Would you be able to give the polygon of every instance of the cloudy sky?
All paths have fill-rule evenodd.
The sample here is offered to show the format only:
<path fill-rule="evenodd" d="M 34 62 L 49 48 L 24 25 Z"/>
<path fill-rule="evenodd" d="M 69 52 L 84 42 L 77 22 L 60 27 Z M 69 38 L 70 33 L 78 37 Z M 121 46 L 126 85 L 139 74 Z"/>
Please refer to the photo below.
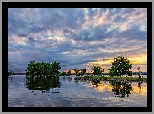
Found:
<path fill-rule="evenodd" d="M 30 61 L 49 62 L 58 61 L 62 67 L 60 71 L 67 71 L 68 69 L 83 68 L 87 68 L 88 71 L 91 71 L 91 65 L 98 65 L 105 69 L 106 73 L 110 67 L 114 57 L 122 55 L 130 60 L 133 65 L 132 71 L 137 71 L 137 67 L 140 66 L 142 71 L 147 71 L 146 65 L 147 63 L 147 9 L 143 8 L 78 8 L 37 8 L 22 8 L 24 9 L 16 8 L 10 8 L 8 11 L 8 70 L 11 70 L 15 72 L 24 72 L 27 66 Z"/>

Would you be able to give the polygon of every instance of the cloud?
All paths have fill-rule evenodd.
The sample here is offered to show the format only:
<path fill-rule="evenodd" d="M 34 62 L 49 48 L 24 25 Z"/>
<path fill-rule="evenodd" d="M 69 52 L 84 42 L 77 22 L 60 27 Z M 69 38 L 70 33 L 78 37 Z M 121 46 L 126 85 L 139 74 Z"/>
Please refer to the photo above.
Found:
<path fill-rule="evenodd" d="M 106 58 L 106 62 L 107 61 L 122 54 L 125 58 L 139 56 L 140 54 L 147 55 L 147 9 L 143 8 L 9 8 L 8 13 L 8 62 L 9 60 L 8 68 L 14 71 L 19 72 L 23 72 L 29 62 L 33 60 L 40 61 L 48 62 L 59 61 L 62 67 L 62 70 L 73 69 L 77 67 L 85 67 L 85 64 L 89 64 L 97 62 L 101 57 L 101 59 Z"/>

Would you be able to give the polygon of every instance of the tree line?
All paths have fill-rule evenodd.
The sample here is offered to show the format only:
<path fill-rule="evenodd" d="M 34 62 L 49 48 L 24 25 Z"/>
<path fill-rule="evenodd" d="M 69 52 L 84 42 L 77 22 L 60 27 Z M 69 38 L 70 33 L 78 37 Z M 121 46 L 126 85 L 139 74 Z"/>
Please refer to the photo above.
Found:
<path fill-rule="evenodd" d="M 130 63 L 130 61 L 126 58 L 122 57 L 122 54 L 120 57 L 119 55 L 116 59 L 115 57 L 113 62 L 111 62 L 112 64 L 111 68 L 107 70 L 109 70 L 109 75 L 113 77 L 114 76 L 120 76 L 125 75 L 132 76 L 132 71 L 129 70 L 132 68 L 132 63 Z M 104 69 L 103 69 L 99 66 L 97 66 L 93 65 L 92 67 L 92 71 L 91 71 L 93 75 L 100 75 L 100 76 L 104 74 Z M 76 76 L 80 76 L 80 75 L 82 76 L 86 73 L 86 69 L 76 69 L 78 68 L 74 69 L 75 73 Z M 62 75 L 67 74 L 66 72 L 63 72 Z M 89 75 L 89 73 L 86 74 Z"/>
<path fill-rule="evenodd" d="M 68 70 L 67 72 L 62 72 L 58 71 L 61 69 L 60 63 L 59 63 L 55 61 L 51 63 L 40 62 L 32 61 L 28 64 L 28 65 L 25 71 L 26 71 L 26 75 L 33 76 L 45 76 L 49 77 L 58 76 L 70 76 L 72 74 L 71 71 L 72 70 Z M 130 61 L 126 58 L 122 57 L 122 55 L 116 58 L 115 57 L 113 62 L 111 62 L 112 64 L 111 68 L 107 70 L 109 70 L 109 75 L 113 77 L 114 76 L 120 76 L 125 75 L 132 76 L 132 71 L 129 70 L 132 68 L 132 63 L 130 63 Z M 92 74 L 95 75 L 103 75 L 104 69 L 103 69 L 99 66 L 97 66 L 93 65 L 92 68 Z M 79 69 L 78 68 L 74 69 L 74 71 L 76 76 L 81 76 L 85 75 L 86 71 L 86 68 Z M 139 71 L 140 73 L 142 72 L 140 71 Z M 86 74 L 89 75 L 89 73 Z"/>

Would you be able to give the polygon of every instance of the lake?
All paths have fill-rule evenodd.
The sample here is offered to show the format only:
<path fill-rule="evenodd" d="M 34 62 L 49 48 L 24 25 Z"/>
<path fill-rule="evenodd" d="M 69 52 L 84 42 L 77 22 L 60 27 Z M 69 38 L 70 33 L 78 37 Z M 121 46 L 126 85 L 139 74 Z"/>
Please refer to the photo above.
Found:
<path fill-rule="evenodd" d="M 127 83 L 123 82 L 109 82 L 94 80 L 96 81 L 84 80 L 74 80 L 74 76 L 61 76 L 58 78 L 28 78 L 27 79 L 25 75 L 13 75 L 8 77 L 8 107 L 147 107 L 147 83 L 145 82 L 140 83 L 136 82 Z"/>

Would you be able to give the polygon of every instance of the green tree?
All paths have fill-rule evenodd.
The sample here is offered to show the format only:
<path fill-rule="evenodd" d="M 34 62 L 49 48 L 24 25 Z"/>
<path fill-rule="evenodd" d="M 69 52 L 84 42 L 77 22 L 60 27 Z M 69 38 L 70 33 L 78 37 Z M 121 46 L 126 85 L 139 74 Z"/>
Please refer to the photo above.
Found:
<path fill-rule="evenodd" d="M 131 72 L 128 70 L 132 68 L 132 64 L 130 62 L 127 58 L 122 57 L 122 55 L 116 58 L 114 58 L 114 62 L 110 62 L 112 63 L 111 69 L 109 69 L 110 73 L 110 75 L 111 73 L 113 77 L 113 75 L 116 76 L 127 75 Z"/>
<path fill-rule="evenodd" d="M 100 66 L 94 66 L 93 64 L 92 70 L 94 75 L 101 75 L 103 70 L 102 69 Z"/>
<path fill-rule="evenodd" d="M 66 72 L 62 72 L 58 75 L 62 76 L 66 76 L 67 73 Z"/>
<path fill-rule="evenodd" d="M 80 69 L 81 73 L 79 73 L 83 76 L 86 72 L 86 68 L 82 69 Z"/>
<path fill-rule="evenodd" d="M 76 76 L 77 76 L 80 70 L 76 68 L 77 69 L 74 69 Z"/>
<path fill-rule="evenodd" d="M 69 70 L 68 69 L 67 76 L 70 76 L 71 75 L 71 71 Z"/>
<path fill-rule="evenodd" d="M 55 61 L 55 63 L 54 61 L 51 65 L 52 71 L 55 77 L 56 76 L 60 73 L 59 72 L 60 68 L 61 70 L 60 64 L 61 63 L 59 63 Z"/>
<path fill-rule="evenodd" d="M 13 75 L 14 75 L 14 72 L 12 71 L 10 72 L 8 72 L 8 76 Z"/>
<path fill-rule="evenodd" d="M 28 65 L 25 71 L 26 71 L 26 75 L 33 76 L 31 77 L 38 76 L 58 76 L 59 72 L 59 71 L 61 68 L 59 64 L 59 63 L 56 62 L 56 61 L 52 63 L 43 63 L 45 62 L 40 63 L 35 61 L 31 61 L 29 65 L 28 63 Z"/>
<path fill-rule="evenodd" d="M 112 65 L 111 69 L 108 70 L 110 70 L 109 75 L 112 77 L 116 76 L 115 75 L 115 70 L 113 66 Z"/>
<path fill-rule="evenodd" d="M 128 76 L 132 76 L 132 71 L 129 71 L 128 74 Z"/>

